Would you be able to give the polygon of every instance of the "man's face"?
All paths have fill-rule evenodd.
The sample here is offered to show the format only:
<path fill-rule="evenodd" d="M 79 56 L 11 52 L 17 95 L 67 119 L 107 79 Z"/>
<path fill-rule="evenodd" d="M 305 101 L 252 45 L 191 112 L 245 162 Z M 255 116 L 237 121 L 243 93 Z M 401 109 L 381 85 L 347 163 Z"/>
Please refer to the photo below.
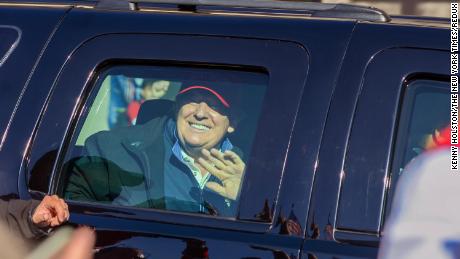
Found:
<path fill-rule="evenodd" d="M 210 107 L 207 103 L 202 101 L 203 102 L 188 102 L 181 107 L 177 115 L 177 126 L 178 138 L 185 149 L 194 149 L 198 148 L 203 149 L 208 149 L 208 150 L 217 146 L 225 135 L 234 131 L 234 128 L 230 126 L 229 120 L 227 116 L 223 115 Z"/>

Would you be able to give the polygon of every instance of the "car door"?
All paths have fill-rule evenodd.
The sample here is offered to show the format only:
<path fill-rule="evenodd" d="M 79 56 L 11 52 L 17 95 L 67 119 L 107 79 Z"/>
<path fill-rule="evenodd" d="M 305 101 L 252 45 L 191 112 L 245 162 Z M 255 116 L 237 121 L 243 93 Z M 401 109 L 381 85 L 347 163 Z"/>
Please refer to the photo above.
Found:
<path fill-rule="evenodd" d="M 309 218 L 313 240 L 305 242 L 304 255 L 329 258 L 339 255 L 349 258 L 376 257 L 385 217 L 388 215 L 391 202 L 391 196 L 398 178 L 404 167 L 415 155 L 412 148 L 424 146 L 419 143 L 425 135 L 431 133 L 448 118 L 448 83 L 450 79 L 448 66 L 449 54 L 447 44 L 438 39 L 448 34 L 447 30 L 430 28 L 408 28 L 404 26 L 360 24 L 356 28 L 335 92 L 336 97 L 331 105 L 322 152 L 320 156 L 319 176 L 316 183 Z M 366 39 L 372 35 L 377 36 L 376 41 L 370 45 Z M 320 163 L 323 159 L 332 163 Z"/>
<path fill-rule="evenodd" d="M 298 257 L 306 228 L 305 223 L 319 146 L 333 87 L 354 22 L 299 19 L 294 23 L 286 19 L 261 18 L 194 14 L 183 12 L 177 13 L 85 10 L 76 8 L 66 18 L 50 43 L 54 50 L 45 52 L 30 84 L 35 87 L 44 84 L 53 86 L 43 110 L 41 119 L 30 139 L 19 181 L 20 196 L 24 198 L 51 193 L 65 194 L 66 168 L 73 160 L 85 155 L 85 140 L 97 132 L 110 129 L 110 123 L 107 118 L 111 105 L 106 97 L 115 92 L 116 79 L 123 78 L 132 86 L 148 79 L 170 78 L 169 89 L 182 89 L 173 78 L 199 77 L 201 81 L 225 79 L 226 85 L 245 85 L 248 90 L 241 97 L 246 117 L 236 129 L 242 132 L 234 141 L 246 151 L 246 172 L 241 188 L 237 214 L 231 217 L 218 217 L 194 213 L 132 207 L 108 203 L 69 200 L 72 224 L 87 224 L 95 227 L 98 235 L 98 256 L 141 256 L 153 258 L 205 258 L 209 257 L 228 258 L 275 258 Z M 122 93 L 132 97 L 139 89 L 127 86 Z M 313 62 L 315 69 L 310 73 L 310 54 L 317 57 Z M 25 92 L 24 103 L 34 98 L 33 93 Z M 123 109 L 115 105 L 114 114 L 124 116 Z M 328 59 L 329 69 L 317 69 Z M 267 23 L 273 25 L 273 30 L 264 30 Z M 323 34 L 324 30 L 332 30 L 335 34 Z M 235 22 L 247 25 L 234 27 Z M 172 98 L 168 92 L 163 98 Z M 105 119 L 97 116 L 105 113 Z M 299 29 L 306 33 L 298 34 Z M 295 125 L 296 117 L 300 123 Z"/>
<path fill-rule="evenodd" d="M 0 99 L 2 110 L 0 114 L 0 172 L 1 186 L 0 195 L 11 195 L 16 196 L 17 190 L 17 178 L 22 159 L 21 155 L 39 115 L 44 99 L 39 97 L 31 101 L 24 107 L 27 112 L 28 116 L 15 119 L 19 103 L 29 83 L 29 77 L 33 73 L 50 37 L 69 8 L 64 6 L 54 8 L 25 6 L 19 6 L 12 4 L 4 4 L 0 9 L 0 89 L 2 93 Z M 49 92 L 49 85 L 38 89 L 32 89 L 37 93 L 41 91 Z"/>
<path fill-rule="evenodd" d="M 201 36 L 157 34 L 101 34 L 89 40 L 70 53 L 55 82 L 54 88 L 33 142 L 27 179 L 32 190 L 60 193 L 65 176 L 64 169 L 67 163 L 79 156 L 84 148 L 84 140 L 77 140 L 101 130 L 100 117 L 90 117 L 104 102 L 98 100 L 107 93 L 106 82 L 122 74 L 138 78 L 147 74 L 151 77 L 184 75 L 195 74 L 203 80 L 202 73 L 211 78 L 228 77 L 231 82 L 241 82 L 240 76 L 248 82 L 265 87 L 262 91 L 248 89 L 246 95 L 254 97 L 248 103 L 259 103 L 259 107 L 246 107 L 246 115 L 252 118 L 239 128 L 245 132 L 239 142 L 248 155 L 246 174 L 242 188 L 238 214 L 231 218 L 167 211 L 150 210 L 93 202 L 74 201 L 68 200 L 72 212 L 70 221 L 74 224 L 87 224 L 95 227 L 98 233 L 99 256 L 132 255 L 154 258 L 205 258 L 209 255 L 221 258 L 250 257 L 270 257 L 279 254 L 296 256 L 302 237 L 293 238 L 280 236 L 275 243 L 271 235 L 264 235 L 273 223 L 271 218 L 264 214 L 264 205 L 275 202 L 284 159 L 300 97 L 298 93 L 302 91 L 308 69 L 308 56 L 302 47 L 294 43 L 265 40 L 237 39 Z M 277 85 L 289 84 L 289 91 L 278 91 Z M 284 66 L 287 62 L 302 70 L 291 70 Z M 253 145 L 248 145 L 249 140 L 244 138 L 249 135 L 254 137 Z M 272 117 L 277 117 L 277 126 L 273 127 Z M 257 110 L 261 110 L 259 118 L 253 116 Z M 53 165 L 53 173 L 49 174 L 47 168 Z M 271 103 L 278 103 L 280 107 L 274 108 Z M 274 137 L 266 141 L 266 134 Z M 171 81 L 171 90 L 176 82 Z M 109 91 L 116 92 L 112 86 Z M 255 127 L 265 129 L 256 131 Z"/>

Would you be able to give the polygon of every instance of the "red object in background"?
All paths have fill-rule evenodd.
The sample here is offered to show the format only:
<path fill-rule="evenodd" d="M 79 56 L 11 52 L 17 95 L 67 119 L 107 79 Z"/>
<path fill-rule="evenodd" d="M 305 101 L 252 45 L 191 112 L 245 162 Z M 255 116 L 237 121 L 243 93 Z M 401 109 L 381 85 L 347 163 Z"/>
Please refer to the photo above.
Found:
<path fill-rule="evenodd" d="M 127 110 L 127 116 L 131 125 L 134 125 L 135 120 L 137 117 L 139 110 L 140 110 L 141 102 L 137 101 L 133 101 L 128 105 Z"/>
<path fill-rule="evenodd" d="M 431 135 L 433 143 L 425 148 L 428 150 L 436 150 L 442 148 L 444 148 L 450 146 L 455 146 L 460 147 L 460 145 L 458 144 L 451 144 L 451 129 L 450 125 L 446 127 L 439 132 L 436 131 Z"/>

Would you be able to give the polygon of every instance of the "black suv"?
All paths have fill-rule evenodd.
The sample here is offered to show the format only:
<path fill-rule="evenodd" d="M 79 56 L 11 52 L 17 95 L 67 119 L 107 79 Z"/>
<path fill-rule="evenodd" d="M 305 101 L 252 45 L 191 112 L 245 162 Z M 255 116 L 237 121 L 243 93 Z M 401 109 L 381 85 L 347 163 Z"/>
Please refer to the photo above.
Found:
<path fill-rule="evenodd" d="M 271 1 L 156 0 L 116 1 L 31 1 L 0 2 L 0 192 L 4 197 L 39 198 L 46 193 L 54 193 L 67 198 L 71 212 L 70 223 L 94 226 L 98 236 L 96 257 L 131 258 L 342 258 L 375 257 L 396 182 L 405 165 L 423 150 L 426 137 L 449 123 L 450 73 L 450 25 L 447 19 L 411 17 L 391 17 L 380 10 L 350 5 Z M 240 112 L 238 125 L 230 140 L 244 152 L 245 171 L 234 214 L 223 216 L 210 210 L 188 211 L 148 208 L 128 202 L 132 193 L 104 201 L 71 199 L 67 192 L 75 161 L 87 156 L 85 141 L 98 132 L 136 127 L 171 110 L 167 108 L 181 89 L 192 84 L 220 85 L 236 96 Z M 149 108 L 146 117 L 140 118 L 148 103 Z M 147 93 L 148 82 L 155 86 Z"/>

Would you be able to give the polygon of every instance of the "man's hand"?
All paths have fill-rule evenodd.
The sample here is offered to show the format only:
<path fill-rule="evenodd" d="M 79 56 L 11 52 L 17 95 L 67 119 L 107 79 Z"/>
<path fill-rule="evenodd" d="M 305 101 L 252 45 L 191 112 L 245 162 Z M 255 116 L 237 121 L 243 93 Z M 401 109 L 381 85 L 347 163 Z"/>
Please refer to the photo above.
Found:
<path fill-rule="evenodd" d="M 88 227 L 80 227 L 74 231 L 70 237 L 70 239 L 64 247 L 50 258 L 53 259 L 91 259 L 94 257 L 93 252 L 93 248 L 95 244 L 96 239 L 96 235 L 94 230 L 93 230 Z M 114 255 L 113 259 L 114 258 L 120 258 L 119 253 L 118 256 Z"/>
<path fill-rule="evenodd" d="M 64 200 L 59 198 L 56 194 L 52 196 L 45 196 L 41 202 L 36 208 L 32 217 L 32 222 L 40 228 L 53 227 L 60 225 L 69 219 L 69 212 L 68 207 Z"/>
<path fill-rule="evenodd" d="M 203 158 L 198 158 L 198 163 L 211 174 L 217 177 L 222 183 L 222 185 L 215 182 L 208 182 L 206 186 L 224 197 L 235 201 L 239 191 L 240 185 L 245 167 L 245 164 L 237 154 L 228 150 L 223 153 L 214 148 L 209 151 L 203 148 L 202 152 Z"/>

